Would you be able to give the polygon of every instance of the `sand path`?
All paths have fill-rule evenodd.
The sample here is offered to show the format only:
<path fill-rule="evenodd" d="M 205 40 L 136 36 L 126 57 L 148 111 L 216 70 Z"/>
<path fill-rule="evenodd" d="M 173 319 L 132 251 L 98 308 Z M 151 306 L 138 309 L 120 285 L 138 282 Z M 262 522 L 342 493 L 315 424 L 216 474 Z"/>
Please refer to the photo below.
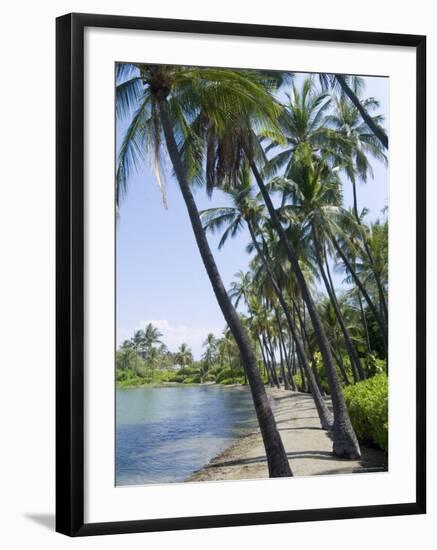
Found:
<path fill-rule="evenodd" d="M 310 395 L 269 388 L 268 393 L 275 400 L 274 413 L 294 476 L 374 472 L 387 470 L 387 458 L 383 452 L 361 446 L 362 456 L 360 460 L 348 460 L 336 458 L 331 452 L 332 442 L 327 432 L 321 429 L 314 403 Z M 261 436 L 259 430 L 241 438 L 213 460 L 205 467 L 192 475 L 187 481 L 228 480 L 266 478 L 268 474 L 265 454 Z"/>

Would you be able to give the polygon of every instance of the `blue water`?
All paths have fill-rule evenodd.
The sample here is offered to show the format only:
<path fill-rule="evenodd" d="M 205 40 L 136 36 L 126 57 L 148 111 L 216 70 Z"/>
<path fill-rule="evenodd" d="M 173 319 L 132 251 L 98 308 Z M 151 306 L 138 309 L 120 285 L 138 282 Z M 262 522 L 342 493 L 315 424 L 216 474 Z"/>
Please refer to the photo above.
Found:
<path fill-rule="evenodd" d="M 201 468 L 222 451 L 240 435 L 251 430 L 257 426 L 256 416 L 250 393 L 247 389 L 216 386 L 174 387 L 119 389 L 116 395 L 116 485 L 139 485 L 155 483 L 181 482 L 195 471 Z"/>

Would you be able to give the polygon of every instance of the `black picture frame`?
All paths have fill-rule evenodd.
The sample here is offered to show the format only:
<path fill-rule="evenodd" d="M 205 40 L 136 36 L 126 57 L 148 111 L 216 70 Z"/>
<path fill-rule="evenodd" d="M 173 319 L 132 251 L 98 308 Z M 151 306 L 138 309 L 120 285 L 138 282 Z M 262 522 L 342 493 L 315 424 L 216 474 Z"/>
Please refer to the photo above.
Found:
<path fill-rule="evenodd" d="M 78 536 L 266 524 L 418 514 L 426 512 L 426 309 L 426 192 L 425 188 L 426 168 L 426 36 L 261 25 L 88 14 L 68 14 L 56 19 L 56 131 L 57 135 L 56 200 L 56 273 L 57 277 L 56 308 L 56 531 L 71 536 Z M 417 325 L 416 380 L 416 498 L 414 502 L 380 505 L 190 517 L 99 523 L 84 523 L 84 39 L 85 27 L 97 27 L 221 35 L 305 40 L 409 47 L 415 49 L 417 65 L 416 80 L 416 195 L 417 199 L 416 272 L 416 321 Z"/>

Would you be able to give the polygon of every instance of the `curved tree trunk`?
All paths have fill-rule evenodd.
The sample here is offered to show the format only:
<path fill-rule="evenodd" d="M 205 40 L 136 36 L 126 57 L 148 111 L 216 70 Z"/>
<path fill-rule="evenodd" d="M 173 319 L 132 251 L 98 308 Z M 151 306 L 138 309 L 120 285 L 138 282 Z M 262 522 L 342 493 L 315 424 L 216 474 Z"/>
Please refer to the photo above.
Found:
<path fill-rule="evenodd" d="M 334 364 L 328 341 L 318 312 L 299 264 L 298 259 L 287 238 L 285 231 L 277 214 L 271 199 L 260 174 L 253 160 L 249 157 L 250 165 L 276 231 L 285 250 L 297 279 L 301 293 L 307 307 L 313 326 L 315 335 L 323 360 L 327 374 L 334 414 L 333 439 L 333 451 L 337 456 L 354 459 L 359 458 L 361 453 L 358 441 L 354 430 L 352 426 L 337 373 Z"/>
<path fill-rule="evenodd" d="M 280 343 L 282 350 L 283 356 L 287 367 L 286 371 L 288 375 L 288 388 L 285 389 L 292 389 L 290 390 L 296 391 L 296 389 L 292 374 L 291 369 L 290 359 L 287 350 L 284 339 L 284 335 L 282 331 L 282 325 L 279 314 L 276 310 L 276 314 L 280 330 L 279 331 L 279 337 Z"/>
<path fill-rule="evenodd" d="M 280 367 L 283 385 L 285 390 L 291 390 L 284 364 L 285 360 L 283 352 L 283 348 L 281 343 L 279 343 L 280 361 Z"/>
<path fill-rule="evenodd" d="M 357 295 L 359 303 L 361 319 L 365 333 L 367 350 L 370 355 L 372 353 L 369 334 L 367 322 L 364 311 L 361 297 L 360 292 L 357 292 Z"/>
<path fill-rule="evenodd" d="M 298 337 L 288 306 L 269 265 L 268 261 L 260 247 L 253 229 L 251 222 L 247 221 L 248 227 L 253 244 L 266 270 L 271 283 L 277 296 L 279 302 L 284 312 L 288 326 L 295 342 L 299 363 L 302 367 L 309 384 L 311 393 L 318 413 L 322 428 L 328 430 L 332 429 L 333 423 L 332 417 L 320 392 L 312 370 L 309 368 L 302 345 Z M 302 371 L 302 383 L 304 377 Z"/>
<path fill-rule="evenodd" d="M 277 373 L 276 364 L 276 360 L 274 355 L 274 351 L 269 337 L 268 334 L 265 338 L 265 347 L 267 351 L 268 355 L 270 359 L 270 367 L 273 381 L 275 386 L 276 386 L 279 390 L 280 386 Z"/>
<path fill-rule="evenodd" d="M 364 248 L 370 263 L 372 271 L 378 290 L 380 301 L 385 323 L 388 325 L 388 308 L 383 286 L 380 278 L 375 268 L 375 264 L 372 252 L 367 241 L 365 233 L 363 231 L 362 239 Z M 358 209 L 356 187 L 355 179 L 351 179 L 352 186 L 353 190 L 353 211 L 358 225 L 363 229 L 363 225 L 359 216 Z"/>
<path fill-rule="evenodd" d="M 290 477 L 292 473 L 282 440 L 279 433 L 258 368 L 256 358 L 254 354 L 247 334 L 228 296 L 210 248 L 202 225 L 197 207 L 184 171 L 174 134 L 170 118 L 166 99 L 161 99 L 159 103 L 159 111 L 168 153 L 187 208 L 193 231 L 199 251 L 213 289 L 225 319 L 237 343 L 248 379 L 266 453 L 269 475 L 271 477 Z"/>
<path fill-rule="evenodd" d="M 347 352 L 349 356 L 354 379 L 355 382 L 365 379 L 365 374 L 362 367 L 358 354 L 353 343 L 339 306 L 333 285 L 331 286 L 332 281 L 328 278 L 324 268 L 323 261 L 320 251 L 320 245 L 315 228 L 313 226 L 312 230 L 315 248 L 317 262 L 329 297 L 334 309 L 335 314 L 343 335 Z"/>
<path fill-rule="evenodd" d="M 350 381 L 349 379 L 343 363 L 342 361 L 341 354 L 337 354 L 335 351 L 333 346 L 331 344 L 331 351 L 334 358 L 339 368 L 341 374 L 343 378 L 345 385 L 350 385 Z"/>
<path fill-rule="evenodd" d="M 257 339 L 258 337 L 258 342 L 260 349 L 260 350 L 262 357 L 262 362 L 264 371 L 264 375 L 267 375 L 267 378 L 270 386 L 272 387 L 273 385 L 271 380 L 269 371 L 267 366 L 267 362 L 261 339 L 261 338 L 258 333 Z"/>
<path fill-rule="evenodd" d="M 343 75 L 337 74 L 336 73 L 335 77 L 344 92 L 348 97 L 359 112 L 364 121 L 374 134 L 380 141 L 387 150 L 388 148 L 388 138 L 385 132 L 374 122 L 365 109 L 361 103 L 359 99 L 353 91 L 348 85 Z"/>

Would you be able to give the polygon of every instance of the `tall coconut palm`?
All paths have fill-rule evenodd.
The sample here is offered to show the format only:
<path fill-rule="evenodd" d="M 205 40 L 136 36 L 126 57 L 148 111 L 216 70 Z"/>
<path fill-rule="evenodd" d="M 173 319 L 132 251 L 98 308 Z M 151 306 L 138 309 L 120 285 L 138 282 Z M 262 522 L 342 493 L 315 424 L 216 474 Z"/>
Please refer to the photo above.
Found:
<path fill-rule="evenodd" d="M 131 340 L 132 344 L 132 347 L 135 352 L 135 356 L 134 369 L 136 375 L 138 375 L 138 356 L 142 353 L 144 352 L 144 332 L 141 330 L 137 330 L 134 334 Z"/>
<path fill-rule="evenodd" d="M 201 382 L 204 378 L 213 364 L 215 360 L 217 352 L 217 340 L 213 333 L 209 333 L 206 338 L 202 345 L 205 350 L 202 357 L 203 363 L 203 367 L 204 367 L 201 371 Z"/>
<path fill-rule="evenodd" d="M 358 110 L 341 96 L 334 96 L 333 101 L 333 110 L 325 117 L 325 123 L 334 130 L 336 134 L 343 137 L 343 168 L 352 185 L 353 197 L 353 209 L 358 223 L 360 222 L 357 191 L 357 179 L 366 182 L 369 176 L 373 179 L 373 169 L 369 158 L 373 158 L 383 163 L 387 164 L 387 157 L 381 144 L 369 130 L 368 126 L 363 122 Z M 370 112 L 377 108 L 380 104 L 373 98 L 363 99 L 363 104 Z M 378 124 L 382 123 L 383 119 L 381 115 L 372 115 L 372 119 Z"/>
<path fill-rule="evenodd" d="M 293 217 L 297 217 L 309 233 L 313 241 L 313 249 L 322 278 L 329 297 L 333 303 L 334 310 L 344 336 L 347 351 L 350 358 L 355 380 L 361 380 L 365 377 L 365 373 L 338 304 L 335 289 L 330 283 L 324 265 L 327 260 L 325 252 L 326 248 L 325 243 L 333 232 L 339 227 L 333 222 L 342 212 L 342 197 L 338 170 L 330 168 L 322 158 L 315 157 L 311 148 L 306 144 L 301 144 L 288 174 L 291 180 L 287 180 L 286 190 L 292 202 L 284 207 Z"/>
<path fill-rule="evenodd" d="M 373 170 L 369 159 L 372 157 L 385 164 L 387 160 L 382 144 L 369 129 L 367 124 L 363 122 L 358 110 L 341 96 L 334 99 L 335 109 L 326 118 L 326 123 L 335 130 L 336 134 L 343 136 L 345 145 L 343 155 L 343 168 L 352 185 L 353 197 L 353 211 L 357 223 L 360 227 L 364 251 L 372 268 L 374 278 L 378 288 L 381 305 L 384 314 L 387 319 L 387 305 L 380 278 L 375 267 L 371 249 L 368 243 L 368 237 L 359 211 L 356 184 L 358 178 L 365 183 L 369 175 L 373 178 Z M 372 97 L 361 101 L 369 113 L 378 107 L 379 103 Z M 380 115 L 369 115 L 377 125 L 381 125 L 384 118 Z"/>
<path fill-rule="evenodd" d="M 159 328 L 154 327 L 152 323 L 148 323 L 145 329 L 143 336 L 144 346 L 147 354 L 149 354 L 154 346 L 162 343 L 160 339 L 162 337 L 162 333 L 157 329 Z"/>
<path fill-rule="evenodd" d="M 193 360 L 193 355 L 191 350 L 187 344 L 186 343 L 182 343 L 179 347 L 176 354 L 176 359 L 179 365 L 183 368 L 184 368 L 191 364 Z"/>
<path fill-rule="evenodd" d="M 236 309 L 242 299 L 246 305 L 249 305 L 252 292 L 253 291 L 252 278 L 250 273 L 239 270 L 234 276 L 234 280 L 231 282 L 229 291 L 228 293 L 231 300 L 233 300 Z M 207 216 L 207 212 L 205 210 L 200 213 L 202 218 L 205 218 Z M 224 242 L 220 242 L 219 247 L 223 246 Z M 205 226 L 205 229 L 207 230 L 210 228 Z"/>
<path fill-rule="evenodd" d="M 308 77 L 303 82 L 300 88 L 295 85 L 292 86 L 288 101 L 281 115 L 280 120 L 282 143 L 282 150 L 278 151 L 275 140 L 265 148 L 267 153 L 271 151 L 274 153 L 263 167 L 262 173 L 263 177 L 272 177 L 281 169 L 286 178 L 291 168 L 294 155 L 302 143 L 309 144 L 313 150 L 329 150 L 334 153 L 336 142 L 341 136 L 328 130 L 325 123 L 327 112 L 331 105 L 331 96 L 325 92 L 321 92 L 316 89 L 312 78 Z"/>
<path fill-rule="evenodd" d="M 235 126 L 240 116 L 254 117 L 261 121 L 277 116 L 277 108 L 265 86 L 265 78 L 253 72 L 179 66 L 138 64 L 134 65 L 120 64 L 118 75 L 127 79 L 117 87 L 117 105 L 119 113 L 131 113 L 132 106 L 136 109 L 121 145 L 117 170 L 117 196 L 127 189 L 128 179 L 132 165 L 143 159 L 149 150 L 154 162 L 156 178 L 162 188 L 160 154 L 164 143 L 185 203 L 199 251 L 214 292 L 225 319 L 238 345 L 249 383 L 266 452 L 270 477 L 292 476 L 287 456 L 257 366 L 256 357 L 251 347 L 249 338 L 228 296 L 207 240 L 189 182 L 199 177 L 202 160 L 201 142 L 191 128 L 198 127 L 207 131 L 209 138 L 221 135 L 231 120 Z M 207 174 L 211 174 L 211 158 L 207 156 L 206 161 Z M 222 150 L 222 154 L 228 157 L 232 147 L 229 143 L 229 151 Z M 208 175 L 205 183 L 211 184 Z"/>

